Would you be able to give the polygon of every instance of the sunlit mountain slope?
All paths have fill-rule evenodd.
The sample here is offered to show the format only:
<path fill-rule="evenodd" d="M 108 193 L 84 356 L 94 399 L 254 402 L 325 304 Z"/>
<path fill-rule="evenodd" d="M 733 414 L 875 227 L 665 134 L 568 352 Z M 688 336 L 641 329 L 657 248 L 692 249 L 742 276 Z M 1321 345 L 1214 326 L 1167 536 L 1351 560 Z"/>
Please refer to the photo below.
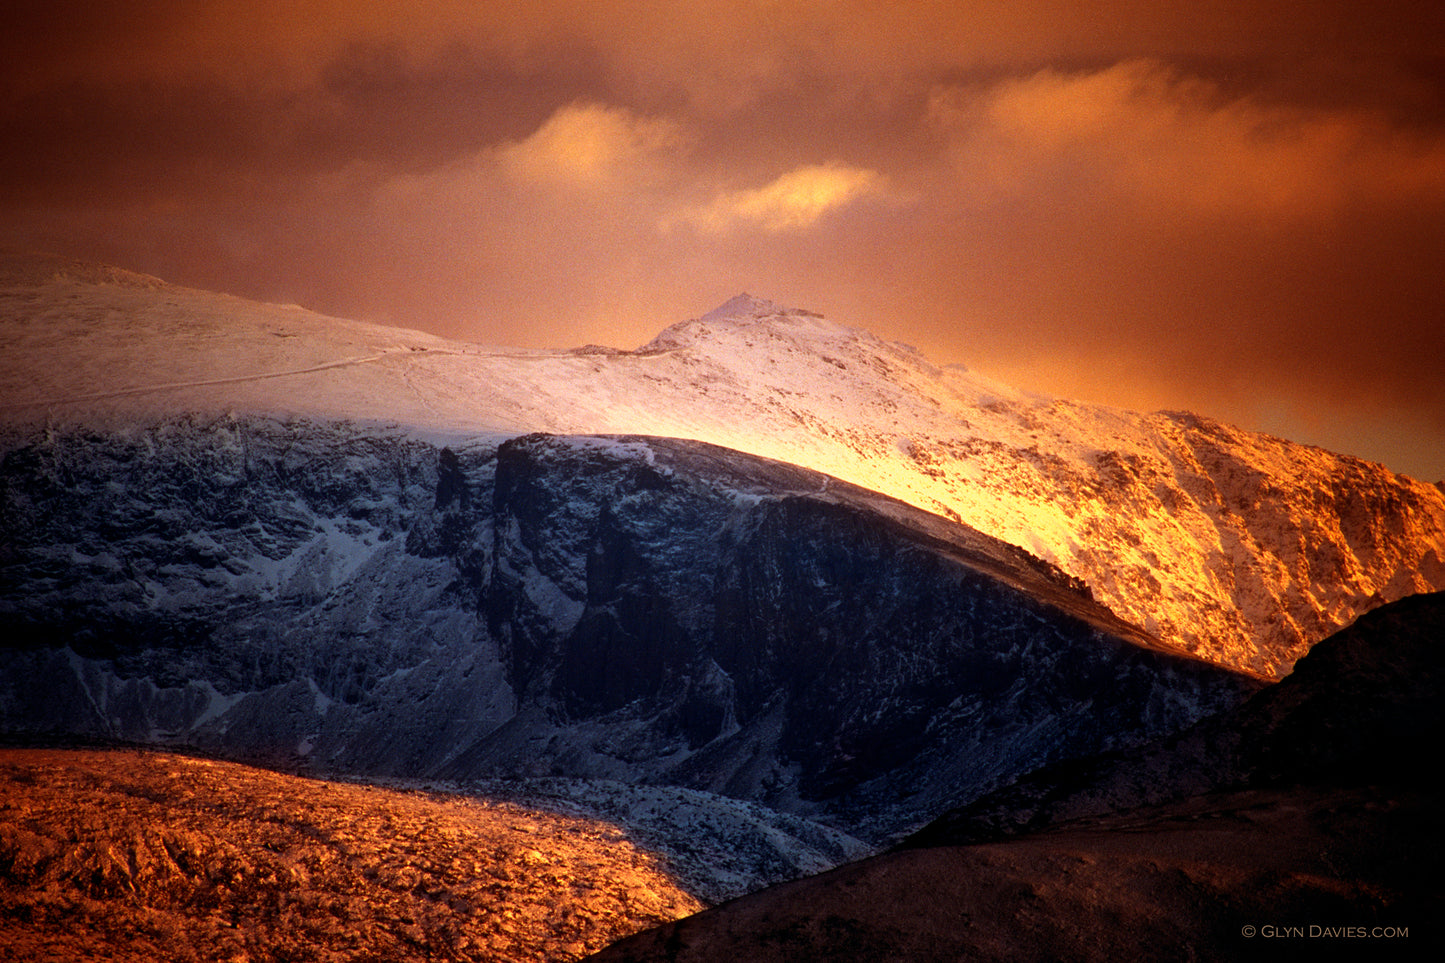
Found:
<path fill-rule="evenodd" d="M 1379 603 L 1445 585 L 1445 493 L 1370 463 L 1180 413 L 1143 414 L 1025 394 L 959 367 L 938 368 L 912 349 L 812 314 L 742 295 L 699 319 L 678 323 L 635 352 L 593 347 L 562 352 L 485 347 L 186 289 L 112 269 L 29 256 L 9 258 L 0 272 L 0 415 L 13 424 L 122 421 L 183 411 L 296 415 L 389 423 L 428 435 L 514 435 L 527 432 L 648 434 L 690 438 L 811 467 L 953 518 L 1029 550 L 1085 581 L 1099 600 L 1147 630 L 1226 665 L 1278 675 L 1314 641 Z"/>

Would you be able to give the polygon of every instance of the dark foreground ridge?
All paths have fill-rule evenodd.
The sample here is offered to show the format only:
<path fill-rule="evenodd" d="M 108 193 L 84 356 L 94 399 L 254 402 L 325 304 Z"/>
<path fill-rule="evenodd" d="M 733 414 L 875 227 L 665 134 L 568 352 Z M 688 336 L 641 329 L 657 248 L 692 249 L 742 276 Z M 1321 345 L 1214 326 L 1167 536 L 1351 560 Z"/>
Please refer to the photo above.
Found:
<path fill-rule="evenodd" d="M 1316 647 L 1287 679 L 1165 745 L 1052 767 L 943 818 L 893 852 L 765 891 L 622 941 L 591 958 L 598 961 L 1009 960 L 1428 958 L 1441 946 L 1445 890 L 1438 872 L 1445 850 L 1433 754 L 1445 729 L 1441 684 L 1445 669 L 1445 594 L 1412 597 L 1374 612 Z"/>

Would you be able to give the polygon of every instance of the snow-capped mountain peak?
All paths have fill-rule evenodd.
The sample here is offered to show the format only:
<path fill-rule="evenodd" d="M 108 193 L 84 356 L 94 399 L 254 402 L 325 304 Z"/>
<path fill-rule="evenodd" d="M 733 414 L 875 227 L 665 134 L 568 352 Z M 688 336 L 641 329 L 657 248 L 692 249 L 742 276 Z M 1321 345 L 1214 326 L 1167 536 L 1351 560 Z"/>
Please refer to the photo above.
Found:
<path fill-rule="evenodd" d="M 791 313 L 789 309 L 771 300 L 754 296 L 745 292 L 737 295 L 702 316 L 699 320 L 707 322 L 715 322 L 728 320 L 759 319 L 776 315 L 785 315 Z"/>
<path fill-rule="evenodd" d="M 633 434 L 692 439 L 812 468 L 964 523 L 1029 551 L 1088 583 L 1097 599 L 1148 631 L 1225 664 L 1279 675 L 1310 645 L 1370 607 L 1414 592 L 1445 588 L 1445 492 L 1364 462 L 1179 413 L 1142 414 L 1028 395 L 964 369 L 937 367 L 915 350 L 815 314 L 746 294 L 666 330 L 637 352 L 545 351 L 487 347 L 181 288 L 129 284 L 108 269 L 36 264 L 8 272 L 0 267 L 0 422 L 35 425 L 155 419 L 185 412 L 256 414 L 390 423 L 422 435 Z"/>
<path fill-rule="evenodd" d="M 770 300 L 743 293 L 732 298 L 702 316 L 672 325 L 640 349 L 638 353 L 653 353 L 741 340 L 746 346 L 752 346 L 761 339 L 791 344 L 806 350 L 811 346 L 852 342 L 862 340 L 883 343 L 868 332 L 834 322 L 816 312 L 785 306 Z"/>

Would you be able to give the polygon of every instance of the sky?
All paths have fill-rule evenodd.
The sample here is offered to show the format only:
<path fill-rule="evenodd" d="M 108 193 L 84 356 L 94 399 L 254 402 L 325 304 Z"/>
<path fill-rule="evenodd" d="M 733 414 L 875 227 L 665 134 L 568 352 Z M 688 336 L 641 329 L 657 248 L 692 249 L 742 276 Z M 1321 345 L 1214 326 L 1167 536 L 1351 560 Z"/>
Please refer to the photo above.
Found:
<path fill-rule="evenodd" d="M 1184 5 L 1130 0 L 689 0 L 475 2 L 471 0 L 9 0 L 0 13 L 0 244 L 101 260 L 178 283 L 498 345 L 638 347 L 663 328 L 745 291 L 914 345 L 937 363 L 956 363 L 1046 394 L 1146 410 L 1183 409 L 1377 461 L 1430 482 L 1445 476 L 1445 4 L 1386 0 L 1198 0 Z"/>

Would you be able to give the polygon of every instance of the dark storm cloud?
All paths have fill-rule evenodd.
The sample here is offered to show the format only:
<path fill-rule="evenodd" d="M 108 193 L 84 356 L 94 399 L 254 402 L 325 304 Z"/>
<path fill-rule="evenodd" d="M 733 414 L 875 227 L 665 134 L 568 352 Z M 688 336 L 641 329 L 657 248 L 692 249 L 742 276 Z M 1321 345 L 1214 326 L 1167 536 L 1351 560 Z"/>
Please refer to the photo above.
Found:
<path fill-rule="evenodd" d="M 9 4 L 0 46 L 0 240 L 100 257 L 189 283 L 496 342 L 639 344 L 662 326 L 746 289 L 828 313 L 1030 386 L 1129 406 L 1189 408 L 1363 454 L 1432 478 L 1445 474 L 1445 399 L 1439 266 L 1445 259 L 1445 14 L 1439 4 L 1201 2 L 1183 7 L 1104 0 L 1084 19 L 1075 3 L 853 2 L 380 3 L 355 0 L 91 3 Z"/>

